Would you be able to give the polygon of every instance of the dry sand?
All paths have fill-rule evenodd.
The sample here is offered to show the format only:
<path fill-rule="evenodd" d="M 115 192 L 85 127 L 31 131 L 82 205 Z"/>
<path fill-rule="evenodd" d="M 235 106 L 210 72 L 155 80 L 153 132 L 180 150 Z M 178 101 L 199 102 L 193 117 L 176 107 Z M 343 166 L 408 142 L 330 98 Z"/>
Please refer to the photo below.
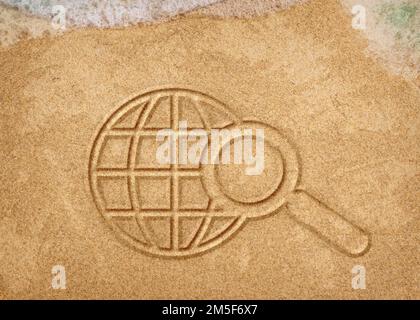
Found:
<path fill-rule="evenodd" d="M 44 38 L 20 42 L 12 47 L 0 49 L 0 144 L 1 148 L 0 293 L 0 298 L 268 298 L 419 298 L 419 136 L 418 132 L 420 93 L 415 83 L 389 73 L 384 67 L 365 55 L 367 44 L 360 33 L 351 28 L 351 20 L 336 0 L 316 0 L 287 10 L 251 19 L 224 19 L 188 16 L 158 25 L 131 27 L 119 30 L 76 30 L 55 38 Z M 143 254 L 125 245 L 106 224 L 95 206 L 89 186 L 88 164 L 93 141 L 101 125 L 114 110 L 130 97 L 161 86 L 187 87 L 210 94 L 225 103 L 240 117 L 254 117 L 280 130 L 293 140 L 300 153 L 302 173 L 301 186 L 371 234 L 371 249 L 356 259 L 341 253 L 291 219 L 284 207 L 275 215 L 250 222 L 229 241 L 206 253 L 186 259 L 164 259 Z M 51 289 L 51 267 L 62 264 L 67 269 L 67 290 Z M 353 265 L 364 265 L 367 271 L 367 290 L 353 290 L 351 286 Z"/>

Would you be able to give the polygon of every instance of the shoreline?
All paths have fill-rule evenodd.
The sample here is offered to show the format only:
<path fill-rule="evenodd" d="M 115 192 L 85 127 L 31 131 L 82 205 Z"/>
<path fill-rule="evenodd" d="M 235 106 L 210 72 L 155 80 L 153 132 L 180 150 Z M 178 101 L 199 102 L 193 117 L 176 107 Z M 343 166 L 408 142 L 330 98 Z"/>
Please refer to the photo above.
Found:
<path fill-rule="evenodd" d="M 12 46 L 18 42 L 46 36 L 51 37 L 61 36 L 69 32 L 76 32 L 80 30 L 98 29 L 115 30 L 166 23 L 187 17 L 207 17 L 213 19 L 238 19 L 247 21 L 274 14 L 286 10 L 292 9 L 297 6 L 306 5 L 299 1 L 287 8 L 281 7 L 277 0 L 262 0 L 261 8 L 252 12 L 244 3 L 242 8 L 233 0 L 220 2 L 203 7 L 194 9 L 171 16 L 159 16 L 154 20 L 135 23 L 127 25 L 102 27 L 93 26 L 77 27 L 70 27 L 63 30 L 60 25 L 52 24 L 53 20 L 49 20 L 29 15 L 14 8 L 8 7 L 0 13 L 0 50 Z M 399 40 L 393 35 L 401 33 L 393 27 L 377 22 L 368 21 L 368 30 L 355 30 L 356 33 L 360 33 L 369 41 L 366 50 L 366 54 L 371 56 L 384 65 L 391 73 L 405 77 L 409 81 L 413 81 L 417 87 L 420 87 L 420 37 L 417 44 L 409 40 Z M 351 18 L 351 10 L 354 0 L 341 0 L 342 9 Z M 368 2 L 369 16 L 378 5 Z M 410 39 L 410 35 L 404 30 L 406 38 Z M 420 17 L 420 7 L 416 14 Z M 360 1 L 365 5 L 366 0 Z M 391 19 L 384 16 L 382 19 Z M 264 3 L 268 3 L 265 8 Z M 0 4 L 0 8 L 5 5 Z"/>

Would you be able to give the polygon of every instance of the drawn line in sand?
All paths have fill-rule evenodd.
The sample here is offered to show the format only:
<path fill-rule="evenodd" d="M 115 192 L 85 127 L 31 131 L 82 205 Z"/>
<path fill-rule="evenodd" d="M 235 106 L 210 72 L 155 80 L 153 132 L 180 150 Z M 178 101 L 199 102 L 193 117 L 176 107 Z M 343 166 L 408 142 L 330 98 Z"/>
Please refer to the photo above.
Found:
<path fill-rule="evenodd" d="M 281 211 L 347 256 L 360 256 L 369 250 L 370 242 L 368 233 L 299 187 L 300 167 L 298 154 L 288 139 L 275 128 L 261 122 L 250 120 L 241 120 L 222 103 L 210 96 L 193 90 L 178 88 L 169 88 L 148 92 L 129 101 L 112 113 L 99 131 L 93 144 L 89 164 L 89 180 L 93 198 L 98 209 L 114 230 L 126 243 L 143 252 L 163 257 L 186 257 L 202 253 L 214 248 L 233 236 L 247 221 L 277 213 L 283 206 L 287 209 Z M 157 130 L 163 128 L 178 130 L 178 123 L 185 120 L 194 123 L 194 128 L 200 128 L 208 132 L 213 128 L 264 130 L 265 175 L 247 177 L 236 167 L 221 165 L 205 165 L 199 164 L 195 167 L 185 167 L 177 163 L 165 165 L 156 162 L 155 145 Z"/>

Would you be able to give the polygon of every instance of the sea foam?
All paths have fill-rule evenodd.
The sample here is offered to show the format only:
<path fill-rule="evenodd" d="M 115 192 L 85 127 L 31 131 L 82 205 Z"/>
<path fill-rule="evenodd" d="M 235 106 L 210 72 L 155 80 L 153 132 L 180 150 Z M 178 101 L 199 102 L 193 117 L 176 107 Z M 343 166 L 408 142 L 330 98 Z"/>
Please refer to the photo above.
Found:
<path fill-rule="evenodd" d="M 57 8 L 64 10 L 66 23 L 69 26 L 83 27 L 87 26 L 106 27 L 123 26 L 143 22 L 150 22 L 158 20 L 164 17 L 169 17 L 201 7 L 211 5 L 221 0 L 0 0 L 0 2 L 35 16 L 46 18 L 53 18 L 58 11 Z"/>

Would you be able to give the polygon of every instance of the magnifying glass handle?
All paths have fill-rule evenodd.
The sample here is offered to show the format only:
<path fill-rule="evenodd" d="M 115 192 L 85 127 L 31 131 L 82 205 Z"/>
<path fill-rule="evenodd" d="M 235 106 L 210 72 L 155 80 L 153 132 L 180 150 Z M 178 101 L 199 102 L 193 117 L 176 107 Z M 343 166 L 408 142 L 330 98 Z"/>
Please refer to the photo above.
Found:
<path fill-rule="evenodd" d="M 314 197 L 303 190 L 295 190 L 288 199 L 287 208 L 292 217 L 305 227 L 311 230 L 321 238 L 331 244 L 338 250 L 349 256 L 355 257 L 360 256 L 368 251 L 370 244 L 369 236 L 366 232 L 343 217 Z"/>

